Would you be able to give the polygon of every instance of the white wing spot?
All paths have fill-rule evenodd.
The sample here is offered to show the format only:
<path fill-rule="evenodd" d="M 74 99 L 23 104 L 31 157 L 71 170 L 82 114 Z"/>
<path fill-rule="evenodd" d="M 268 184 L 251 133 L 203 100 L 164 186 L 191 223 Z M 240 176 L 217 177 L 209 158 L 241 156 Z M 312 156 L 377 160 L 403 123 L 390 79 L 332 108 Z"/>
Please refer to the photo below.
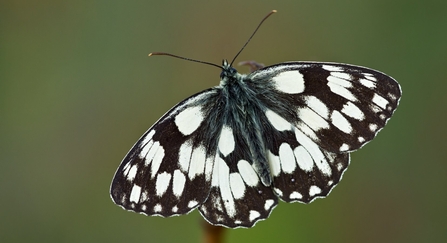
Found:
<path fill-rule="evenodd" d="M 329 110 L 327 106 L 320 100 L 314 96 L 308 96 L 304 99 L 305 101 L 307 106 L 314 111 L 323 118 L 326 119 L 328 119 L 329 115 Z"/>
<path fill-rule="evenodd" d="M 369 104 L 369 108 L 375 113 L 378 113 L 382 112 L 382 109 L 377 106 L 373 104 Z"/>
<path fill-rule="evenodd" d="M 141 205 L 141 209 L 142 211 L 146 211 L 147 207 L 146 205 Z M 144 213 L 143 212 L 143 214 L 144 214 Z"/>
<path fill-rule="evenodd" d="M 152 161 L 151 166 L 151 178 L 154 178 L 159 169 L 160 166 L 165 154 L 164 148 L 160 145 L 157 150 Z"/>
<path fill-rule="evenodd" d="M 330 128 L 330 126 L 328 122 L 314 111 L 308 107 L 298 108 L 298 117 L 308 126 L 315 132 L 320 130 L 321 129 L 326 129 Z"/>
<path fill-rule="evenodd" d="M 369 123 L 369 128 L 371 132 L 375 132 L 378 128 L 379 127 L 375 124 L 371 123 L 370 125 Z"/>
<path fill-rule="evenodd" d="M 380 119 L 384 120 L 388 117 L 384 114 L 380 114 L 379 117 Z"/>
<path fill-rule="evenodd" d="M 295 192 L 292 192 L 289 196 L 290 199 L 301 199 L 303 197 L 302 194 L 298 193 L 300 192 L 293 191 Z"/>
<path fill-rule="evenodd" d="M 338 163 L 337 166 L 338 171 L 341 171 L 343 168 L 343 164 L 342 163 Z"/>
<path fill-rule="evenodd" d="M 220 151 L 225 157 L 229 155 L 234 150 L 235 146 L 235 142 L 233 132 L 231 128 L 229 126 L 225 125 L 224 125 L 221 132 L 218 145 Z"/>
<path fill-rule="evenodd" d="M 342 109 L 341 112 L 342 112 L 348 116 L 357 120 L 361 121 L 365 119 L 365 116 L 363 112 L 353 103 L 349 101 L 348 102 L 344 104 Z"/>
<path fill-rule="evenodd" d="M 349 145 L 345 143 L 344 143 L 340 146 L 339 150 L 342 152 L 349 150 Z"/>
<path fill-rule="evenodd" d="M 308 172 L 312 171 L 313 170 L 314 162 L 311 156 L 307 150 L 302 146 L 299 146 L 294 149 L 294 154 L 298 165 L 303 171 Z"/>
<path fill-rule="evenodd" d="M 148 192 L 146 191 L 142 193 L 141 192 L 140 201 L 141 202 L 143 202 L 147 200 L 148 198 Z"/>
<path fill-rule="evenodd" d="M 188 175 L 188 176 L 192 181 L 194 179 L 196 175 L 200 175 L 204 173 L 205 167 L 206 155 L 205 148 L 202 144 L 200 146 L 194 149 L 192 153 L 190 165 Z"/>
<path fill-rule="evenodd" d="M 208 183 L 211 179 L 213 171 L 213 167 L 215 158 L 213 157 L 207 157 L 205 163 L 205 179 Z M 219 156 L 217 152 L 216 155 L 217 156 Z"/>
<path fill-rule="evenodd" d="M 123 174 L 127 176 L 128 172 L 129 172 L 131 163 L 129 162 L 127 162 L 125 166 L 124 166 L 122 170 L 123 170 Z"/>
<path fill-rule="evenodd" d="M 306 134 L 306 136 L 310 138 L 314 141 L 320 141 L 319 137 L 316 134 L 307 124 L 302 121 L 298 121 L 296 124 L 296 127 L 305 134 Z"/>
<path fill-rule="evenodd" d="M 280 189 L 276 188 L 273 188 L 274 192 L 280 197 L 282 197 L 283 193 Z"/>
<path fill-rule="evenodd" d="M 274 202 L 274 200 L 270 199 L 269 199 L 265 201 L 264 209 L 267 211 L 273 206 Z"/>
<path fill-rule="evenodd" d="M 381 96 L 377 94 L 374 94 L 372 101 L 374 103 L 378 106 L 382 108 L 382 109 L 386 109 L 387 105 L 388 105 L 388 101 L 384 98 Z"/>
<path fill-rule="evenodd" d="M 174 171 L 173 176 L 173 188 L 172 188 L 174 196 L 180 197 L 183 191 L 185 186 L 186 178 L 184 174 L 179 170 L 178 169 Z"/>
<path fill-rule="evenodd" d="M 189 168 L 190 160 L 192 152 L 192 146 L 189 140 L 188 142 L 184 142 L 180 147 L 179 152 L 179 158 L 178 163 L 180 168 L 183 172 L 187 172 Z"/>
<path fill-rule="evenodd" d="M 209 213 L 205 205 L 202 204 L 200 207 L 200 209 L 203 214 L 204 215 L 208 215 Z"/>
<path fill-rule="evenodd" d="M 133 185 L 130 196 L 129 201 L 132 202 L 138 203 L 139 201 L 139 200 L 141 193 L 141 189 L 143 189 L 139 186 L 135 185 Z"/>
<path fill-rule="evenodd" d="M 172 212 L 176 213 L 177 211 L 178 213 L 178 208 L 179 207 L 175 206 L 172 208 Z"/>
<path fill-rule="evenodd" d="M 360 136 L 359 135 L 358 140 L 361 144 L 362 143 L 365 142 L 365 138 Z"/>
<path fill-rule="evenodd" d="M 333 182 L 332 180 L 329 180 L 327 185 L 330 186 L 334 183 Z"/>
<path fill-rule="evenodd" d="M 332 123 L 340 130 L 347 134 L 349 134 L 352 132 L 352 128 L 350 122 L 339 112 L 335 110 L 334 110 L 331 116 Z"/>
<path fill-rule="evenodd" d="M 313 185 L 309 188 L 309 194 L 311 197 L 320 193 L 321 193 L 321 189 L 317 186 Z"/>
<path fill-rule="evenodd" d="M 328 76 L 327 79 L 329 82 L 340 86 L 346 88 L 350 88 L 352 87 L 352 83 L 346 80 L 348 79 L 344 77 L 346 76 L 346 75 L 350 77 L 348 74 L 338 73 L 331 73 L 331 76 Z M 335 74 L 340 74 L 338 75 L 333 75 Z"/>
<path fill-rule="evenodd" d="M 292 127 L 290 123 L 276 113 L 271 110 L 267 109 L 265 113 L 266 116 L 269 121 L 274 127 L 276 130 L 281 131 L 291 130 Z"/>
<path fill-rule="evenodd" d="M 173 176 L 169 173 L 165 172 L 158 174 L 156 181 L 155 192 L 156 190 L 156 195 L 160 197 L 165 193 L 170 183 L 171 177 Z"/>
<path fill-rule="evenodd" d="M 141 144 L 145 144 L 149 143 L 152 139 L 153 135 L 155 134 L 155 130 L 151 130 L 145 137 L 143 141 L 142 140 Z"/>
<path fill-rule="evenodd" d="M 339 71 L 337 72 L 343 72 L 344 70 L 343 68 L 339 66 L 327 65 L 323 65 L 322 68 L 328 71 L 332 72 L 336 71 L 335 72 Z"/>
<path fill-rule="evenodd" d="M 152 161 L 153 160 L 156 153 L 160 145 L 160 144 L 157 140 L 157 142 L 150 143 L 151 145 L 148 152 L 144 158 L 145 162 L 145 166 L 148 166 Z"/>
<path fill-rule="evenodd" d="M 152 138 L 155 133 L 155 130 L 151 130 L 144 138 L 142 142 L 141 141 L 142 147 L 139 156 L 140 158 L 144 158 L 146 155 L 148 151 L 151 147 L 153 143 Z"/>
<path fill-rule="evenodd" d="M 136 164 L 135 164 L 131 167 L 130 168 L 130 169 L 127 175 L 127 178 L 126 178 L 129 182 L 133 182 L 134 179 L 136 175 L 138 169 L 138 165 Z"/>
<path fill-rule="evenodd" d="M 229 181 L 230 179 L 230 186 L 234 199 L 240 199 L 244 196 L 246 188 L 243 180 L 242 179 L 240 174 L 238 173 L 231 173 L 230 176 Z"/>
<path fill-rule="evenodd" d="M 279 175 L 281 171 L 280 160 L 279 161 L 279 156 L 274 155 L 269 149 L 267 152 L 267 154 L 270 167 L 271 174 L 276 177 L 277 176 Z"/>
<path fill-rule="evenodd" d="M 157 213 L 162 211 L 162 207 L 161 204 L 156 204 L 153 209 L 154 212 Z"/>
<path fill-rule="evenodd" d="M 221 198 L 224 204 L 225 209 L 229 217 L 233 217 L 235 216 L 237 212 L 236 213 L 235 203 L 232 194 L 230 186 L 229 177 L 229 168 L 225 161 L 223 159 L 219 158 L 218 158 L 215 163 L 216 163 L 218 174 L 217 172 L 218 178 L 218 185 L 220 189 Z"/>
<path fill-rule="evenodd" d="M 280 146 L 279 151 L 279 155 L 282 171 L 289 174 L 293 173 L 295 169 L 297 164 L 296 163 L 294 154 L 292 149 L 289 144 L 285 143 L 282 143 Z"/>
<path fill-rule="evenodd" d="M 364 86 L 371 89 L 375 89 L 376 87 L 376 83 L 371 81 L 367 79 L 360 79 L 359 82 Z"/>
<path fill-rule="evenodd" d="M 154 142 L 152 141 L 154 140 L 150 140 L 147 144 L 146 142 L 141 149 L 141 150 L 138 156 L 140 157 L 138 158 L 144 159 L 146 158 L 148 153 L 152 147 Z M 146 162 L 145 164 L 147 167 L 147 162 L 151 162 L 149 161 L 144 161 Z"/>
<path fill-rule="evenodd" d="M 273 81 L 276 85 L 276 89 L 282 92 L 289 94 L 298 94 L 303 92 L 305 88 L 305 83 L 303 75 L 298 71 L 285 71 L 274 77 L 273 76 Z"/>
<path fill-rule="evenodd" d="M 214 208 L 218 210 L 219 211 L 223 211 L 223 206 L 222 208 L 221 200 L 215 199 L 215 198 L 211 201 L 213 201 L 213 207 L 211 208 Z"/>
<path fill-rule="evenodd" d="M 253 187 L 259 184 L 259 178 L 253 168 L 249 163 L 248 161 L 244 160 L 240 160 L 237 165 L 239 172 L 246 185 Z"/>
<path fill-rule="evenodd" d="M 327 84 L 332 92 L 346 99 L 354 102 L 357 101 L 357 98 L 346 88 L 334 82 L 328 82 Z M 330 77 L 328 77 L 328 79 L 329 81 Z M 347 82 L 346 80 L 345 82 Z"/>
<path fill-rule="evenodd" d="M 345 72 L 331 72 L 330 74 L 331 76 L 346 80 L 350 80 L 352 79 L 351 75 Z M 344 86 L 347 87 L 352 87 L 352 85 L 353 84 L 349 83 L 349 86 Z"/>
<path fill-rule="evenodd" d="M 372 81 L 377 82 L 377 79 L 375 78 L 373 74 L 367 73 L 363 73 L 364 77 Z"/>
<path fill-rule="evenodd" d="M 199 106 L 195 106 L 193 107 L 189 107 L 185 109 L 175 116 L 175 123 L 178 129 L 182 134 L 186 136 L 191 134 L 199 127 L 202 122 L 204 118 L 203 114 L 201 111 L 201 107 Z"/>
<path fill-rule="evenodd" d="M 397 100 L 397 96 L 395 94 L 389 93 L 387 95 L 390 99 L 394 101 Z"/>
<path fill-rule="evenodd" d="M 317 167 L 323 174 L 327 176 L 331 176 L 332 172 L 330 167 L 326 158 L 320 149 L 320 147 L 308 137 L 304 134 L 298 129 L 295 129 L 295 135 L 298 142 L 308 151 Z"/>
<path fill-rule="evenodd" d="M 259 217 L 260 217 L 260 213 L 259 212 L 254 210 L 250 210 L 249 216 L 249 220 L 252 221 L 253 221 Z"/>
<path fill-rule="evenodd" d="M 198 204 L 198 202 L 194 200 L 192 200 L 188 202 L 188 206 L 189 208 L 193 208 L 197 206 Z"/>

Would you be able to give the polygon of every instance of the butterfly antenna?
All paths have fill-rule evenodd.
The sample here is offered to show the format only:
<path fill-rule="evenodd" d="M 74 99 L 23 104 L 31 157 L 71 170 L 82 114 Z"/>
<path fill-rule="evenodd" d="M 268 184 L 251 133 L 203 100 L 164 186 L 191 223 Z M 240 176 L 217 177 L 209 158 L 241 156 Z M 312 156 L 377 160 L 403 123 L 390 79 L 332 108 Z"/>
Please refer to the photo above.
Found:
<path fill-rule="evenodd" d="M 233 59 L 230 64 L 231 67 L 233 63 L 239 55 L 244 49 L 247 45 L 258 30 L 265 20 L 273 14 L 277 12 L 277 10 L 273 10 L 263 18 L 255 30 L 244 45 L 243 46 Z"/>
<path fill-rule="evenodd" d="M 161 52 L 152 52 L 151 54 L 150 52 L 148 56 L 161 55 L 169 56 L 185 60 L 195 62 L 209 65 L 217 67 L 220 69 L 222 69 L 222 67 L 216 64 L 208 62 L 196 60 L 194 59 L 187 58 L 180 56 L 174 55 L 169 53 Z"/>

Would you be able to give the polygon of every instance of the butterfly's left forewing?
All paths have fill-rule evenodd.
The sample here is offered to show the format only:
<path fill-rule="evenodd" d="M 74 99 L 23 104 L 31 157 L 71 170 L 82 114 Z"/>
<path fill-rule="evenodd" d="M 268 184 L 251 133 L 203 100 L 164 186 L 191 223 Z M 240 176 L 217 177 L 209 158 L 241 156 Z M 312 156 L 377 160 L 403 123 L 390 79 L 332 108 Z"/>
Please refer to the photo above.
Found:
<path fill-rule="evenodd" d="M 217 93 L 216 89 L 210 89 L 192 96 L 174 107 L 169 111 L 145 133 L 124 158 L 115 174 L 111 187 L 111 196 L 114 202 L 125 209 L 149 215 L 159 215 L 164 217 L 188 213 L 203 203 L 210 193 L 212 171 L 215 158 L 215 150 L 216 146 L 212 140 L 204 138 L 204 133 L 208 132 L 209 128 L 207 119 L 213 107 L 213 100 Z M 218 122 L 213 125 L 219 127 Z"/>

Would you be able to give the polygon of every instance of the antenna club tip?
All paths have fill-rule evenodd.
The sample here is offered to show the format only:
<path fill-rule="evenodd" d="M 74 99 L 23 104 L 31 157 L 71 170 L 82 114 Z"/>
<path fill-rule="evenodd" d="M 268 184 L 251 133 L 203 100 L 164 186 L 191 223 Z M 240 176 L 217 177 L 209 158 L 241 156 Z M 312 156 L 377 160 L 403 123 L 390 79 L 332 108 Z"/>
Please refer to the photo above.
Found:
<path fill-rule="evenodd" d="M 148 55 L 149 57 L 153 55 L 153 53 L 149 53 Z"/>
<path fill-rule="evenodd" d="M 272 10 L 272 13 L 276 13 L 278 11 L 276 10 Z"/>

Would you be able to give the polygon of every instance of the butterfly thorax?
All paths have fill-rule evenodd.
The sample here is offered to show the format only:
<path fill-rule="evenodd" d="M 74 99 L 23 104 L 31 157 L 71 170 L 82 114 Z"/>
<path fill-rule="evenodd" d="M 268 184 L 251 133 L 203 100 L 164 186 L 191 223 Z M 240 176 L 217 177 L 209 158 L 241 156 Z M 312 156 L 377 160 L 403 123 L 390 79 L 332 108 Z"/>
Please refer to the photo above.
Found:
<path fill-rule="evenodd" d="M 247 161 L 252 164 L 261 180 L 266 187 L 271 184 L 270 170 L 267 165 L 267 157 L 265 144 L 262 132 L 262 124 L 259 114 L 263 113 L 263 107 L 256 95 L 255 91 L 248 83 L 247 75 L 238 73 L 236 69 L 230 66 L 225 59 L 222 66 L 221 80 L 219 88 L 221 89 L 220 101 L 223 106 L 223 122 L 222 126 L 226 126 L 227 128 L 231 128 L 238 145 L 244 148 L 236 151 L 232 154 L 226 155 L 229 157 L 233 156 Z M 243 154 L 235 154 L 238 151 Z"/>

